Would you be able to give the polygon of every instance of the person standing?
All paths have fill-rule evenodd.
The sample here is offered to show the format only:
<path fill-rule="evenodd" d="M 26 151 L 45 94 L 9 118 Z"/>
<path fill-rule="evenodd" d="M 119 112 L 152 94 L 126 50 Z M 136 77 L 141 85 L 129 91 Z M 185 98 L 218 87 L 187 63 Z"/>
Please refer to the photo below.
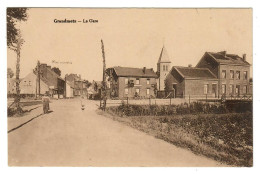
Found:
<path fill-rule="evenodd" d="M 42 97 L 43 107 L 43 112 L 44 114 L 48 113 L 49 109 L 50 109 L 49 106 L 50 99 L 47 93 L 44 93 L 46 94 Z"/>

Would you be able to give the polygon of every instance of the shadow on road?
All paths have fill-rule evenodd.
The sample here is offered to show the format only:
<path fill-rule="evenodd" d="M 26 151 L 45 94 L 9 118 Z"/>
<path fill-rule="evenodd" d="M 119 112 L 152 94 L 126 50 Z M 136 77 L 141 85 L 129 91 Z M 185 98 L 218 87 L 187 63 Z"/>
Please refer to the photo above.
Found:
<path fill-rule="evenodd" d="M 43 115 L 46 115 L 42 113 L 43 114 L 40 114 L 23 123 L 20 125 L 8 131 L 8 133 L 12 132 L 18 129 L 32 121 L 37 118 Z M 45 114 L 48 114 L 54 112 L 50 110 L 51 111 L 49 111 Z"/>

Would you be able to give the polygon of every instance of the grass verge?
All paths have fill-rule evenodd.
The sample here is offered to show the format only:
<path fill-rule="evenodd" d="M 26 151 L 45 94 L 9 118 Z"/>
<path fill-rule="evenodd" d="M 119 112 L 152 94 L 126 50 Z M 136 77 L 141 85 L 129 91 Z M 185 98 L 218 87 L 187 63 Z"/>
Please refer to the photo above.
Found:
<path fill-rule="evenodd" d="M 239 113 L 217 114 L 202 114 L 194 115 L 188 114 L 184 115 L 162 116 L 124 116 L 114 112 L 108 108 L 106 112 L 98 111 L 98 113 L 128 125 L 139 130 L 147 133 L 157 138 L 162 139 L 179 147 L 191 150 L 193 153 L 205 156 L 226 164 L 233 166 L 242 166 L 251 167 L 253 164 L 253 146 L 252 123 L 252 113 Z"/>

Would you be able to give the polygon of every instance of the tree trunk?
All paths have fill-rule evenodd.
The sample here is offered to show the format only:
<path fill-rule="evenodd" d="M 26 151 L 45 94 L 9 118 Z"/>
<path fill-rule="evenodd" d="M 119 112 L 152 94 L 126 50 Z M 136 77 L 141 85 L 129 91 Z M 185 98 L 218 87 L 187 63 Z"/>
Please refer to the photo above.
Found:
<path fill-rule="evenodd" d="M 20 71 L 20 53 L 21 43 L 22 41 L 20 36 L 19 36 L 17 44 L 17 49 L 16 51 L 17 55 L 16 70 L 16 99 L 15 97 L 16 109 L 16 110 L 19 115 L 22 111 L 22 109 L 20 105 L 20 77 L 19 79 Z"/>

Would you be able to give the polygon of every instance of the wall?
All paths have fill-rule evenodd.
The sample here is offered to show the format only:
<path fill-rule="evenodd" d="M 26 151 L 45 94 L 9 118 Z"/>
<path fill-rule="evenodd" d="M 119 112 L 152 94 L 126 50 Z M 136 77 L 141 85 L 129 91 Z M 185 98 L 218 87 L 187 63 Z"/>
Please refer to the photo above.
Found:
<path fill-rule="evenodd" d="M 226 94 L 227 96 L 234 95 L 238 95 L 234 93 L 232 94 L 229 86 L 232 84 L 234 85 L 234 91 L 236 85 L 240 85 L 240 95 L 244 95 L 243 90 L 243 86 L 246 85 L 247 87 L 247 94 L 250 94 L 250 86 L 249 82 L 250 76 L 250 66 L 246 66 L 230 65 L 220 65 L 219 69 L 220 69 L 219 73 L 220 77 L 219 86 L 219 94 L 222 94 L 221 86 L 222 84 L 226 84 Z M 234 79 L 231 79 L 230 76 L 230 70 L 234 70 Z M 222 78 L 222 70 L 226 70 L 226 78 Z M 236 79 L 236 71 L 240 71 L 240 79 Z M 247 74 L 247 79 L 244 79 L 244 75 L 243 72 L 246 71 L 247 71 L 248 75 Z"/>
<path fill-rule="evenodd" d="M 165 90 L 165 81 L 166 77 L 170 71 L 171 69 L 171 63 L 158 63 L 157 67 L 158 69 L 156 70 L 160 72 L 160 75 L 158 79 L 157 87 L 159 91 L 164 90 Z M 165 70 L 164 71 L 163 66 L 167 66 L 168 68 L 168 70 Z"/>
<path fill-rule="evenodd" d="M 118 80 L 118 95 L 120 99 L 130 97 L 128 98 L 133 98 L 135 96 L 136 88 L 138 88 L 140 89 L 140 93 L 139 96 L 145 98 L 149 98 L 150 96 L 155 97 L 154 91 L 154 87 L 151 86 L 156 84 L 156 79 L 154 78 L 139 78 L 140 82 L 140 83 L 138 86 L 136 83 L 136 78 L 132 77 L 119 77 Z M 133 80 L 134 84 L 135 84 L 134 87 L 127 87 L 129 86 L 125 84 L 125 79 L 128 78 L 129 80 Z M 125 94 L 125 88 L 128 88 L 128 95 Z M 149 92 L 150 93 L 148 96 L 146 92 L 147 88 L 150 89 Z M 147 84 L 147 79 L 150 79 L 150 84 Z"/>
<path fill-rule="evenodd" d="M 218 96 L 217 92 L 216 94 L 212 92 L 212 85 L 215 84 L 218 86 L 218 79 L 213 80 L 209 79 L 185 79 L 185 98 L 207 98 L 217 98 Z M 206 95 L 204 92 L 204 85 L 208 85 L 208 92 Z"/>
<path fill-rule="evenodd" d="M 173 85 L 174 84 L 176 84 L 175 93 L 175 97 L 182 98 L 184 94 L 185 90 L 185 87 L 184 80 L 174 68 L 172 70 L 167 76 L 165 80 L 165 86 L 166 84 L 165 88 L 167 93 L 169 93 L 169 92 L 174 90 Z"/>
<path fill-rule="evenodd" d="M 26 77 L 21 80 L 20 85 L 20 94 L 35 94 L 36 92 L 36 85 L 37 87 L 37 91 L 38 89 L 38 84 L 36 83 L 36 79 L 37 79 L 35 74 L 33 73 L 31 73 L 26 76 Z M 48 85 L 41 80 L 40 83 L 40 92 L 41 94 L 45 94 L 45 93 L 50 90 L 49 89 Z"/>

